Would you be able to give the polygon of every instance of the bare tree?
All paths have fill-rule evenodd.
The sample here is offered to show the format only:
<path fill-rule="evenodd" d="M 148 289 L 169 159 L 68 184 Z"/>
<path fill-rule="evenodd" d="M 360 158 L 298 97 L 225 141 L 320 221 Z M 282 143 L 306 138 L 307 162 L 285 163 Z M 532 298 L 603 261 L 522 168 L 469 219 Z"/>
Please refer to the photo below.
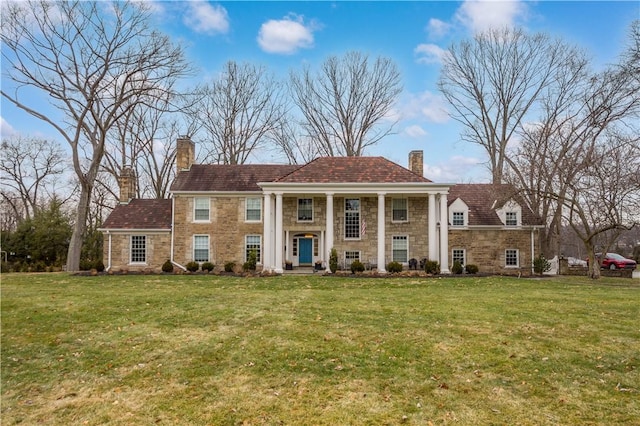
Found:
<path fill-rule="evenodd" d="M 264 68 L 248 64 L 239 64 L 232 61 L 226 63 L 219 77 L 202 88 L 200 101 L 188 109 L 189 114 L 196 119 L 199 128 L 204 132 L 205 141 L 199 145 L 206 151 L 203 161 L 227 164 L 242 164 L 248 161 L 251 154 L 266 146 L 273 132 L 279 125 L 285 114 L 284 100 L 281 87 Z"/>
<path fill-rule="evenodd" d="M 49 200 L 54 196 L 55 185 L 65 170 L 65 154 L 57 142 L 39 138 L 17 136 L 3 140 L 1 145 L 0 162 L 0 172 L 2 172 L 2 187 L 0 191 L 3 201 L 9 205 L 16 216 L 31 219 L 41 206 L 47 205 Z"/>
<path fill-rule="evenodd" d="M 181 48 L 173 45 L 168 38 L 148 28 L 149 12 L 143 2 L 30 1 L 6 3 L 3 12 L 2 32 L 3 54 L 7 70 L 6 75 L 14 84 L 13 88 L 3 87 L 0 91 L 4 98 L 33 116 L 51 125 L 69 143 L 74 170 L 80 185 L 76 219 L 68 254 L 67 269 L 73 271 L 78 270 L 82 243 L 92 191 L 103 158 L 107 136 L 115 124 L 129 109 L 138 104 L 151 104 L 150 99 L 164 98 L 173 90 L 176 79 L 188 72 Z M 38 99 L 32 103 L 28 97 L 22 97 L 23 90 L 34 91 L 46 96 L 59 115 L 55 114 Z"/>
<path fill-rule="evenodd" d="M 442 66 L 438 87 L 453 109 L 452 117 L 464 125 L 465 131 L 461 137 L 466 141 L 483 146 L 488 156 L 493 183 L 502 184 L 508 145 L 545 89 L 556 81 L 574 57 L 583 57 L 577 50 L 558 41 L 551 40 L 546 34 L 526 34 L 522 29 L 492 29 L 476 35 L 472 41 L 466 40 L 450 47 Z"/>
<path fill-rule="evenodd" d="M 350 52 L 341 57 L 329 57 L 323 64 L 319 73 L 313 74 L 309 67 L 305 67 L 300 73 L 291 72 L 291 89 L 292 95 L 304 118 L 302 125 L 315 145 L 318 154 L 328 156 L 362 156 L 365 150 L 392 132 L 395 122 L 385 121 L 402 89 L 400 74 L 394 62 L 389 58 L 379 57 L 374 61 L 370 61 L 368 56 L 359 52 Z"/>

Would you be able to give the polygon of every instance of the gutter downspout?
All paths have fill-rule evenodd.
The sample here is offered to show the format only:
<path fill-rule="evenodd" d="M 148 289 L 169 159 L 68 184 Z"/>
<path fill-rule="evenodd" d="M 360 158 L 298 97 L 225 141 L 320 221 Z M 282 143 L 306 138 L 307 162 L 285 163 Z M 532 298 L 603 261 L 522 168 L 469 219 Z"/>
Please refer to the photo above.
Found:
<path fill-rule="evenodd" d="M 112 266 L 112 236 L 110 232 L 111 231 L 107 231 L 108 239 L 108 264 L 106 269 L 107 273 L 111 268 Z"/>
<path fill-rule="evenodd" d="M 535 260 L 534 249 L 535 251 L 535 246 L 534 242 L 535 238 L 534 236 L 535 228 L 532 228 L 531 233 L 531 271 L 532 275 L 535 274 L 535 269 L 534 264 Z"/>
<path fill-rule="evenodd" d="M 175 212 L 175 199 L 172 195 L 172 201 L 171 224 L 171 235 L 170 258 L 170 262 L 175 266 L 176 266 L 184 271 L 188 270 L 182 265 L 181 265 L 174 261 L 174 234 L 175 228 L 174 224 Z"/>

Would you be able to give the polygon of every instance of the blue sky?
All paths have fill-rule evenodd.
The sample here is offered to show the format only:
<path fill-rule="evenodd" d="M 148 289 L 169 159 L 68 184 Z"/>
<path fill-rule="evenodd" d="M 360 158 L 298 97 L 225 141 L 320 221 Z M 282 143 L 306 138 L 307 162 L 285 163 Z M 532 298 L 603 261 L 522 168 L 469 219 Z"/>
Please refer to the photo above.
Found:
<path fill-rule="evenodd" d="M 399 120 L 394 133 L 368 151 L 368 155 L 382 155 L 406 167 L 408 151 L 419 149 L 425 151 L 425 176 L 437 182 L 480 182 L 488 180 L 482 151 L 477 147 L 459 141 L 460 127 L 447 116 L 447 105 L 438 93 L 436 84 L 439 72 L 438 54 L 450 44 L 490 26 L 520 26 L 531 32 L 545 32 L 586 49 L 596 68 L 615 61 L 625 44 L 630 23 L 640 17 L 640 1 L 455 1 L 410 1 L 346 2 L 340 1 L 232 2 L 180 1 L 152 2 L 154 23 L 158 28 L 186 46 L 188 59 L 200 70 L 199 81 L 215 76 L 225 62 L 231 60 L 265 66 L 279 77 L 286 78 L 290 70 L 298 70 L 305 62 L 315 69 L 330 55 L 341 55 L 353 49 L 367 53 L 373 58 L 380 55 L 392 58 L 401 70 L 404 89 L 393 115 Z M 50 128 L 11 106 L 3 97 L 0 114 L 2 137 L 17 133 L 61 139 Z M 261 158 L 254 161 L 274 162 L 275 158 Z"/>

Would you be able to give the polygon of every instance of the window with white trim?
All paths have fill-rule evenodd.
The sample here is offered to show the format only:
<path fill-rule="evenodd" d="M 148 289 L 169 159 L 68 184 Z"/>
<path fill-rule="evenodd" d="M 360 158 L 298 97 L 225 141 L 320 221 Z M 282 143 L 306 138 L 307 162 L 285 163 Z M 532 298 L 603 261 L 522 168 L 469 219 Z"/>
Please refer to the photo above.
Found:
<path fill-rule="evenodd" d="M 252 250 L 256 252 L 256 258 L 257 264 L 261 262 L 261 235 L 247 235 L 245 238 L 245 261 L 247 261 Z"/>
<path fill-rule="evenodd" d="M 453 249 L 452 252 L 452 262 L 453 264 L 456 260 L 459 261 L 461 265 L 465 265 L 466 263 L 465 254 L 466 254 L 464 249 Z"/>
<path fill-rule="evenodd" d="M 194 221 L 210 221 L 210 198 L 194 198 Z"/>
<path fill-rule="evenodd" d="M 344 230 L 345 234 L 345 239 L 359 239 L 361 226 L 360 221 L 360 198 L 346 198 L 345 201 L 345 223 Z"/>
<path fill-rule="evenodd" d="M 298 201 L 298 222 L 309 222 L 313 221 L 313 198 L 299 198 Z"/>
<path fill-rule="evenodd" d="M 146 235 L 132 235 L 130 239 L 130 263 L 146 263 Z"/>
<path fill-rule="evenodd" d="M 408 221 L 408 198 L 392 198 L 392 222 L 404 222 Z"/>
<path fill-rule="evenodd" d="M 261 219 L 261 211 L 262 199 L 258 197 L 256 198 L 246 198 L 245 209 L 245 220 L 248 222 L 259 222 Z"/>
<path fill-rule="evenodd" d="M 196 262 L 209 262 L 209 235 L 193 235 L 193 260 Z"/>
<path fill-rule="evenodd" d="M 464 212 L 454 211 L 452 214 L 452 226 L 463 226 L 465 225 L 464 216 Z"/>
<path fill-rule="evenodd" d="M 345 251 L 345 265 L 346 267 L 350 267 L 352 263 L 356 260 L 360 261 L 361 257 L 360 255 L 360 251 Z"/>
<path fill-rule="evenodd" d="M 517 212 L 513 211 L 509 211 L 505 213 L 505 225 L 510 226 L 517 226 L 518 224 Z"/>
<path fill-rule="evenodd" d="M 405 234 L 401 236 L 397 235 L 392 237 L 392 260 L 397 262 L 404 263 L 408 262 L 408 238 Z"/>
<path fill-rule="evenodd" d="M 519 251 L 516 249 L 509 249 L 505 250 L 505 266 L 508 267 L 518 267 L 519 265 Z"/>

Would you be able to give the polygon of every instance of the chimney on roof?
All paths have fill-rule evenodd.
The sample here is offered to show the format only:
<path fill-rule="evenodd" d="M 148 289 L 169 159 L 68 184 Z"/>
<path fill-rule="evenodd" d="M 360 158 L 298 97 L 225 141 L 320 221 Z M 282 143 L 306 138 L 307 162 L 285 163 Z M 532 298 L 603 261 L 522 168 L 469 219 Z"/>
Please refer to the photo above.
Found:
<path fill-rule="evenodd" d="M 128 166 L 124 166 L 118 179 L 119 187 L 120 191 L 119 202 L 122 204 L 128 204 L 134 197 L 136 188 L 135 175 L 132 167 Z"/>
<path fill-rule="evenodd" d="M 183 170 L 189 170 L 195 161 L 195 145 L 189 136 L 182 136 L 177 139 L 176 162 L 177 173 Z"/>
<path fill-rule="evenodd" d="M 423 177 L 423 150 L 414 150 L 409 153 L 409 161 L 408 159 L 409 166 L 409 170 L 418 175 Z"/>

